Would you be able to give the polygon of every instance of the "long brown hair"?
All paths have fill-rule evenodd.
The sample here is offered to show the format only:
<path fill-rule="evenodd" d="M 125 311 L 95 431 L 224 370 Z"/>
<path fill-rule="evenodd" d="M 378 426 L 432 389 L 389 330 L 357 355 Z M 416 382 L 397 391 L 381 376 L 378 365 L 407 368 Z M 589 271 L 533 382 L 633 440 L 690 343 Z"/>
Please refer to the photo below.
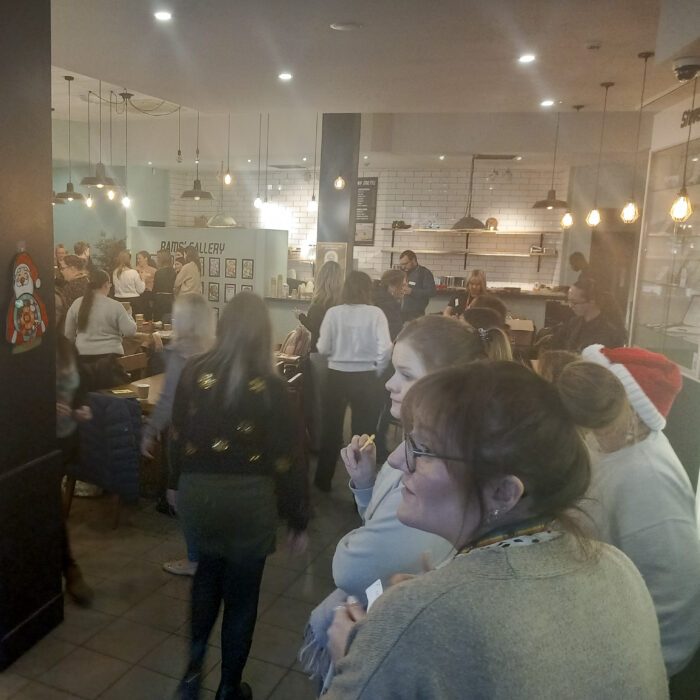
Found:
<path fill-rule="evenodd" d="M 343 278 L 344 276 L 342 267 L 336 261 L 326 261 L 319 270 L 315 285 L 315 291 L 313 299 L 313 303 L 318 304 L 324 307 L 331 307 L 339 304 L 343 285 Z"/>
<path fill-rule="evenodd" d="M 184 253 L 185 263 L 189 262 L 193 262 L 196 266 L 199 272 L 202 272 L 201 268 L 200 263 L 199 255 L 197 250 L 194 246 L 190 245 L 184 249 Z"/>
<path fill-rule="evenodd" d="M 87 292 L 83 297 L 78 314 L 77 325 L 78 332 L 86 330 L 94 300 L 97 290 L 101 289 L 106 284 L 110 282 L 109 276 L 104 270 L 98 269 L 93 271 L 90 277 L 90 281 Z"/>
<path fill-rule="evenodd" d="M 514 475 L 522 481 L 527 491 L 529 510 L 533 516 L 558 520 L 577 534 L 581 531 L 567 514 L 586 494 L 591 476 L 589 455 L 581 434 L 554 386 L 523 366 L 512 362 L 476 362 L 428 374 L 411 388 L 402 404 L 402 421 L 407 432 L 417 425 L 426 433 L 432 449 L 437 453 L 459 457 L 461 461 L 445 460 L 446 465 L 462 492 L 481 495 L 485 484 L 496 475 Z M 482 502 L 482 519 L 487 515 Z"/>
<path fill-rule="evenodd" d="M 225 306 L 218 323 L 216 340 L 212 349 L 196 361 L 200 372 L 210 372 L 219 377 L 213 389 L 217 403 L 230 409 L 236 406 L 242 395 L 241 388 L 253 377 L 268 377 L 273 374 L 272 351 L 272 332 L 268 309 L 262 299 L 253 293 L 244 292 L 237 295 Z"/>
<path fill-rule="evenodd" d="M 131 269 L 131 253 L 127 250 L 123 250 L 118 253 L 117 259 L 117 267 L 115 270 L 116 277 L 119 279 L 124 271 L 127 269 Z"/>

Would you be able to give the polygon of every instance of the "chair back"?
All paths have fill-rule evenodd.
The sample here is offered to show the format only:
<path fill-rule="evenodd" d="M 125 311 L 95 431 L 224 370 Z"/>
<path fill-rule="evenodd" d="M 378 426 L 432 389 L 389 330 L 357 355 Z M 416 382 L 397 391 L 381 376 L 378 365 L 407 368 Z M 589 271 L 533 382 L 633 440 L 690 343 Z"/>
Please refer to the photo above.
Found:
<path fill-rule="evenodd" d="M 139 379 L 143 377 L 148 366 L 148 355 L 142 352 L 129 355 L 125 355 L 117 359 L 117 363 L 134 379 Z"/>

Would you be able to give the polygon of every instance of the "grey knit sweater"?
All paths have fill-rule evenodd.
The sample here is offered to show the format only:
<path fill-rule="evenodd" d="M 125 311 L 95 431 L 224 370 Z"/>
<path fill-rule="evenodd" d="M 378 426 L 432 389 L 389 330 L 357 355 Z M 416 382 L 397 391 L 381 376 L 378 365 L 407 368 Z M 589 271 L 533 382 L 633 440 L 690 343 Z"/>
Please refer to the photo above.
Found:
<path fill-rule="evenodd" d="M 654 608 L 641 576 L 622 552 L 603 544 L 594 556 L 585 558 L 569 534 L 548 542 L 507 549 L 478 550 L 457 558 L 445 567 L 390 589 L 376 602 L 366 620 L 355 627 L 350 639 L 347 656 L 339 662 L 333 683 L 325 700 L 357 699 L 370 700 L 455 700 L 459 699 L 508 700 L 576 699 L 653 700 L 669 697 Z"/>

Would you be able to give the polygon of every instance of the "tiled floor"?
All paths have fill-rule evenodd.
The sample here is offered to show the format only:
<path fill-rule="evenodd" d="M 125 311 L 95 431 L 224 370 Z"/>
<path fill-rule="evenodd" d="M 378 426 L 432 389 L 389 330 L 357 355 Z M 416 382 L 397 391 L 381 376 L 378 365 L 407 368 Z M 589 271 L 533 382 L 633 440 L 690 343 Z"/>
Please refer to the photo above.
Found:
<path fill-rule="evenodd" d="M 106 499 L 75 499 L 69 523 L 74 554 L 96 594 L 92 609 L 85 610 L 66 602 L 64 622 L 0 676 L 0 700 L 97 700 L 164 700 L 172 698 L 186 663 L 190 579 L 172 576 L 162 571 L 161 564 L 168 559 L 184 557 L 184 545 L 176 522 L 156 512 L 152 503 L 144 502 L 137 508 L 125 510 L 119 529 L 110 529 L 111 505 Z M 313 606 L 333 589 L 330 567 L 338 537 L 358 524 L 358 518 L 348 491 L 339 474 L 333 495 L 314 494 L 314 518 L 311 524 L 309 551 L 294 559 L 282 549 L 269 558 L 263 578 L 258 620 L 250 658 L 243 677 L 252 685 L 255 700 L 307 700 L 315 697 L 308 680 L 300 673 L 296 657 L 305 623 Z M 202 700 L 213 700 L 220 675 L 219 628 L 217 624 L 210 640 Z"/>

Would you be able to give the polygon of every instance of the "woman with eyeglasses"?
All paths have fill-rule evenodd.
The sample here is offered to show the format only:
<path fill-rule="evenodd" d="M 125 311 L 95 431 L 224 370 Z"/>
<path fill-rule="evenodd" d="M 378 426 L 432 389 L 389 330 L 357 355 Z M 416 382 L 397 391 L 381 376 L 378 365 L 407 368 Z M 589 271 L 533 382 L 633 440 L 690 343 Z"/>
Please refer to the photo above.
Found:
<path fill-rule="evenodd" d="M 606 544 L 591 542 L 578 532 L 569 512 L 586 492 L 591 476 L 587 449 L 555 386 L 514 362 L 477 363 L 432 374 L 415 383 L 402 403 L 402 421 L 407 439 L 392 454 L 388 462 L 402 474 L 403 491 L 397 515 L 402 524 L 444 537 L 458 553 L 447 565 L 385 590 L 367 614 L 361 605 L 348 603 L 337 610 L 328 636 L 336 673 L 326 699 L 381 698 L 528 700 L 533 698 L 660 699 L 669 696 L 652 600 L 637 569 L 621 552 Z"/>
<path fill-rule="evenodd" d="M 438 565 L 454 554 L 451 543 L 437 535 L 408 527 L 397 520 L 397 509 L 401 501 L 401 473 L 385 463 L 378 472 L 375 446 L 368 442 L 368 435 L 355 435 L 349 445 L 340 452 L 350 478 L 349 487 L 353 492 L 363 525 L 345 535 L 338 544 L 333 560 L 333 575 L 337 590 L 330 594 L 311 614 L 300 656 L 305 669 L 320 688 L 328 686 L 332 677 L 332 667 L 327 648 L 327 632 L 333 618 L 334 608 L 351 596 L 366 602 L 365 589 L 379 578 L 387 586 L 394 573 L 417 573 L 423 571 L 427 559 L 433 565 Z M 390 396 L 392 417 L 399 420 L 403 398 L 410 388 L 422 377 L 443 368 L 480 359 L 511 359 L 508 337 L 497 329 L 479 332 L 465 324 L 440 316 L 431 315 L 409 322 L 397 337 L 392 358 L 394 373 L 385 385 Z"/>

